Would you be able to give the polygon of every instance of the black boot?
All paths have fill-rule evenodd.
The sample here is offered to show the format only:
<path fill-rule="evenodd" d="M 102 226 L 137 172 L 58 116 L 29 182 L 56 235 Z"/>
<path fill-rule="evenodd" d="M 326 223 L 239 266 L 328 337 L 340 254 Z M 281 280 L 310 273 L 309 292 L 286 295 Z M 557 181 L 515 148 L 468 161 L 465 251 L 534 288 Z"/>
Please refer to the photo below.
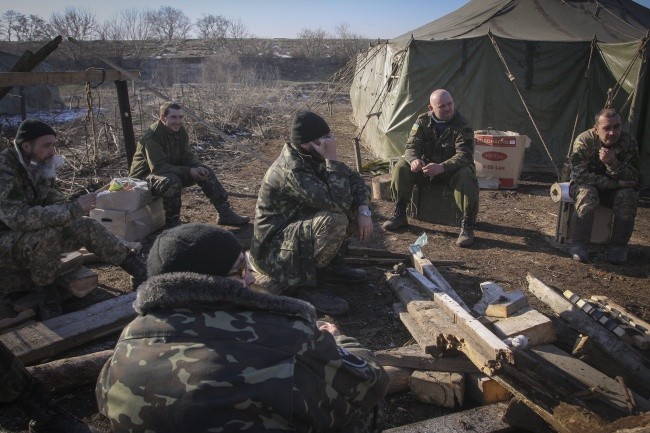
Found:
<path fill-rule="evenodd" d="M 56 283 L 51 283 L 37 288 L 37 292 L 40 297 L 37 309 L 38 315 L 41 321 L 43 321 L 62 315 L 63 313 L 61 302 L 56 285 Z"/>
<path fill-rule="evenodd" d="M 615 264 L 622 264 L 627 261 L 628 245 L 634 226 L 634 219 L 622 219 L 615 216 L 614 218 L 611 236 L 611 244 L 606 257 L 607 262 Z"/>
<path fill-rule="evenodd" d="M 29 433 L 101 433 L 101 431 L 87 425 L 65 411 L 53 401 L 48 392 L 39 382 L 34 382 L 29 390 L 25 391 L 14 403 L 31 421 L 29 423 Z"/>
<path fill-rule="evenodd" d="M 402 227 L 408 226 L 408 221 L 406 213 L 407 204 L 403 203 L 397 202 L 394 210 L 392 216 L 388 220 L 383 223 L 382 227 L 386 230 L 391 231 L 395 231 Z"/>
<path fill-rule="evenodd" d="M 139 254 L 134 251 L 130 251 L 127 255 L 125 259 L 120 266 L 124 271 L 131 275 L 131 280 L 132 290 L 136 290 L 147 278 L 146 264 Z"/>
<path fill-rule="evenodd" d="M 572 215 L 571 226 L 571 230 L 572 244 L 570 249 L 570 253 L 573 259 L 582 262 L 587 262 L 589 257 L 588 254 L 588 248 L 594 217 L 594 212 L 588 212 L 580 218 L 575 210 Z"/>
<path fill-rule="evenodd" d="M 230 225 L 235 226 L 247 224 L 250 220 L 250 218 L 241 216 L 234 212 L 231 207 L 229 202 L 227 201 L 215 207 L 218 213 L 217 224 L 222 225 Z"/>
<path fill-rule="evenodd" d="M 343 251 L 347 250 L 347 243 L 345 243 L 339 250 L 333 260 L 325 267 L 318 269 L 318 275 L 320 279 L 330 281 L 354 283 L 359 283 L 367 281 L 369 277 L 367 272 L 365 270 L 351 267 L 346 264 Z"/>
<path fill-rule="evenodd" d="M 461 222 L 461 230 L 457 239 L 456 244 L 460 247 L 468 247 L 473 243 L 474 239 L 474 230 L 476 222 L 476 217 L 465 214 Z"/>

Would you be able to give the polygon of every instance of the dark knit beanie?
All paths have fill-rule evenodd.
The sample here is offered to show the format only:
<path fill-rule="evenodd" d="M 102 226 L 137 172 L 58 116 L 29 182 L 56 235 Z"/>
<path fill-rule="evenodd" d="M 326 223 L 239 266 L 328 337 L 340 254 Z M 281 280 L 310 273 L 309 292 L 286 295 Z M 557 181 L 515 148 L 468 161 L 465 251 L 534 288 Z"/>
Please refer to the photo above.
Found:
<path fill-rule="evenodd" d="M 315 113 L 307 111 L 301 111 L 296 114 L 293 123 L 291 137 L 291 142 L 296 146 L 313 141 L 329 133 L 330 129 L 328 125 L 324 119 Z"/>
<path fill-rule="evenodd" d="M 161 274 L 175 272 L 191 272 L 226 277 L 242 251 L 241 245 L 233 234 L 227 230 L 206 224 L 191 223 L 178 226 L 165 231 L 158 236 L 149 252 L 147 263 L 147 271 L 149 277 Z"/>
<path fill-rule="evenodd" d="M 24 142 L 33 140 L 45 135 L 56 135 L 55 131 L 47 124 L 39 120 L 33 119 L 29 119 L 22 122 L 19 126 L 16 134 L 15 141 L 17 145 L 21 145 Z"/>

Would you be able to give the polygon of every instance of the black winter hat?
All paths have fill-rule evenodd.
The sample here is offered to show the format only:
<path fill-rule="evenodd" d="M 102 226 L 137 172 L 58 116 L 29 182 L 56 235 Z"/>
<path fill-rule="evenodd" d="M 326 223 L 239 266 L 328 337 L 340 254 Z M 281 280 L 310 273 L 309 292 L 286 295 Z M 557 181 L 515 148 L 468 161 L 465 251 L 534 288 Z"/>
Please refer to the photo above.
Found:
<path fill-rule="evenodd" d="M 20 124 L 16 134 L 15 141 L 17 145 L 21 145 L 23 142 L 33 140 L 45 135 L 56 135 L 55 131 L 48 125 L 40 120 L 32 119 L 27 119 Z"/>
<path fill-rule="evenodd" d="M 291 137 L 291 142 L 296 146 L 313 141 L 329 133 L 330 129 L 328 125 L 324 119 L 315 113 L 308 111 L 301 111 L 296 114 L 293 121 Z"/>
<path fill-rule="evenodd" d="M 226 277 L 240 255 L 242 248 L 239 242 L 232 233 L 224 229 L 205 224 L 191 223 L 178 226 L 165 231 L 158 236 L 149 252 L 147 263 L 147 272 L 149 277 L 161 274 L 175 272 L 191 272 Z"/>

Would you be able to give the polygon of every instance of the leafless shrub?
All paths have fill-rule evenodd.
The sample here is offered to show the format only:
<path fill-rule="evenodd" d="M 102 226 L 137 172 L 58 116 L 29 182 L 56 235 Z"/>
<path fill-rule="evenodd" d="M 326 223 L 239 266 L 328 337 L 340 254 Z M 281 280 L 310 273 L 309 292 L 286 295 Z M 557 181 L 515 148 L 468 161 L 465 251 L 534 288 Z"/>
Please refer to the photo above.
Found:
<path fill-rule="evenodd" d="M 96 35 L 97 22 L 94 14 L 90 11 L 84 8 L 66 7 L 63 13 L 55 12 L 50 16 L 50 25 L 54 34 L 59 34 L 68 37 L 72 37 L 78 40 L 88 40 L 93 39 Z"/>
<path fill-rule="evenodd" d="M 161 40 L 186 39 L 189 35 L 193 27 L 192 23 L 188 16 L 181 10 L 168 6 L 163 6 L 158 9 L 148 13 L 148 19 L 151 26 L 152 33 L 154 37 Z"/>
<path fill-rule="evenodd" d="M 325 57 L 328 51 L 327 39 L 328 35 L 326 31 L 321 28 L 316 29 L 302 29 L 298 34 L 298 36 L 301 40 L 299 45 L 296 51 L 296 55 L 308 58 L 320 58 Z"/>

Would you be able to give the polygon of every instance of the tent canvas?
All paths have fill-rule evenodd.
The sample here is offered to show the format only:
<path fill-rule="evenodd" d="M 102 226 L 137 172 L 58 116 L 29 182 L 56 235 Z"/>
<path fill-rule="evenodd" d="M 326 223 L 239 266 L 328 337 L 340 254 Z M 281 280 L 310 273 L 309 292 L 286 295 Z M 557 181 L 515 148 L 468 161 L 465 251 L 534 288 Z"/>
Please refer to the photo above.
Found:
<path fill-rule="evenodd" d="M 650 25 L 650 10 L 629 0 L 472 0 L 459 9 L 424 26 L 372 48 L 358 57 L 355 77 L 350 91 L 355 121 L 362 131 L 363 142 L 379 157 L 399 156 L 403 153 L 407 135 L 418 114 L 425 111 L 431 91 L 442 87 L 450 91 L 459 109 L 475 129 L 515 130 L 532 138 L 531 148 L 526 151 L 525 168 L 559 172 L 575 136 L 593 125 L 593 116 L 607 101 L 608 89 L 618 89 L 612 104 L 622 112 L 627 127 L 637 138 L 642 156 L 643 186 L 650 186 L 650 131 L 645 126 L 650 116 L 646 67 L 645 37 Z"/>

